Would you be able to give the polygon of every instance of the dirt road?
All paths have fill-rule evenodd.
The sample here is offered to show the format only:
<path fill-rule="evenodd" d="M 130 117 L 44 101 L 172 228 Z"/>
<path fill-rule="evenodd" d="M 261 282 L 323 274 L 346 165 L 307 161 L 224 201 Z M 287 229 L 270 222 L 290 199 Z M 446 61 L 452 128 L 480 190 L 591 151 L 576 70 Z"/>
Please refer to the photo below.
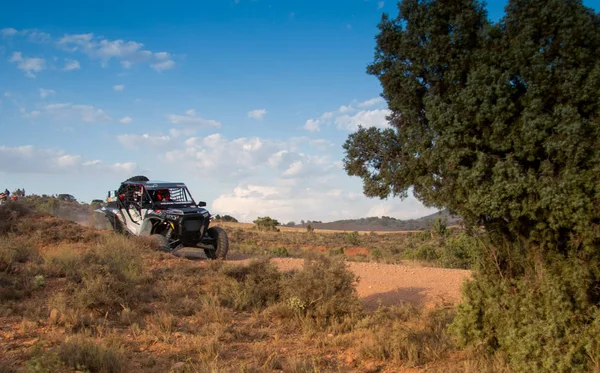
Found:
<path fill-rule="evenodd" d="M 471 271 L 465 270 L 425 267 L 407 262 L 400 264 L 390 264 L 347 262 L 348 269 L 355 273 L 359 278 L 357 289 L 358 294 L 364 302 L 367 309 L 374 310 L 378 304 L 387 305 L 392 305 L 407 301 L 427 307 L 444 302 L 456 303 L 460 301 L 462 285 L 465 279 L 470 279 Z M 295 258 L 273 258 L 272 261 L 283 271 L 302 268 L 303 260 Z M 228 257 L 230 263 L 245 265 L 250 261 L 251 257 L 239 254 L 235 254 Z M 202 260 L 206 258 L 203 253 L 197 251 L 198 257 L 189 252 L 185 255 Z"/>
<path fill-rule="evenodd" d="M 457 303 L 460 299 L 462 282 L 470 276 L 471 271 L 451 269 L 424 267 L 408 264 L 389 264 L 348 262 L 348 268 L 360 278 L 357 287 L 358 295 L 362 298 L 368 309 L 375 309 L 379 303 L 383 305 L 392 305 L 407 301 L 428 307 L 443 301 L 453 303 Z M 303 259 L 281 258 L 273 258 L 273 262 L 282 270 L 289 270 L 302 267 Z"/>

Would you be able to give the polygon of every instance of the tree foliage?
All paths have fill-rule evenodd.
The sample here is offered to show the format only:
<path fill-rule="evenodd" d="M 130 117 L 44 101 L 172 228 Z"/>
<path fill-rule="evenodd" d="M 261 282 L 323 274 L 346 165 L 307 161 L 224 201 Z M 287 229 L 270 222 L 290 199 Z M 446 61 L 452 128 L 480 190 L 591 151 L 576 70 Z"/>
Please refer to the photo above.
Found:
<path fill-rule="evenodd" d="M 485 227 L 490 250 L 481 257 L 475 282 L 469 284 L 456 328 L 465 343 L 485 342 L 493 349 L 504 349 L 517 367 L 529 371 L 585 368 L 591 357 L 600 358 L 598 343 L 586 338 L 590 325 L 599 325 L 597 306 L 600 300 L 600 267 L 598 255 L 600 247 L 600 16 L 577 0 L 509 0 L 504 17 L 497 23 L 490 22 L 481 2 L 473 0 L 402 0 L 396 20 L 384 15 L 379 26 L 375 58 L 366 71 L 379 79 L 390 110 L 390 129 L 360 128 L 344 143 L 346 173 L 362 178 L 367 197 L 406 196 L 410 188 L 425 205 L 448 209 L 472 225 Z"/>

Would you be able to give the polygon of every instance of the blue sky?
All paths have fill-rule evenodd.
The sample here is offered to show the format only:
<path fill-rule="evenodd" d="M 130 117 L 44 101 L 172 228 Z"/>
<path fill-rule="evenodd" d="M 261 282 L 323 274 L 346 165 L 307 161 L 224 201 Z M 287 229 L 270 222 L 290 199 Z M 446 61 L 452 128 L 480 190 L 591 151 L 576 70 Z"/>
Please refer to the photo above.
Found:
<path fill-rule="evenodd" d="M 385 126 L 386 107 L 379 98 L 380 83 L 364 71 L 373 58 L 377 25 L 383 12 L 396 16 L 396 3 L 391 1 L 358 0 L 338 1 L 215 0 L 181 3 L 158 1 L 107 1 L 100 3 L 55 1 L 5 2 L 0 6 L 0 151 L 0 189 L 24 187 L 28 193 L 71 193 L 84 202 L 103 197 L 122 180 L 135 174 L 186 182 L 197 200 L 205 200 L 213 213 L 228 213 L 248 222 L 265 214 L 281 220 L 326 220 L 385 215 L 400 218 L 417 218 L 436 211 L 425 207 L 413 198 L 381 200 L 363 198 L 360 180 L 348 177 L 341 167 L 343 141 L 358 124 Z M 491 20 L 500 18 L 506 1 L 490 1 L 487 7 Z M 598 9 L 598 0 L 583 3 Z"/>

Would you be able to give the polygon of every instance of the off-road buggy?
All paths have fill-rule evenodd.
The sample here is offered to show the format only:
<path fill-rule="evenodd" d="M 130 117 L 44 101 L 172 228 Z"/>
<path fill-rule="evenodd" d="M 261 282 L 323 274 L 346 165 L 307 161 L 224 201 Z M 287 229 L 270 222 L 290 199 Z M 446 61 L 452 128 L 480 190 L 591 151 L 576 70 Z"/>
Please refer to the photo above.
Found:
<path fill-rule="evenodd" d="M 106 205 L 94 211 L 106 219 L 110 228 L 118 232 L 138 236 L 149 236 L 156 240 L 162 251 L 174 253 L 185 247 L 202 248 L 209 259 L 225 259 L 228 251 L 228 238 L 224 229 L 215 226 L 209 227 L 211 215 L 205 208 L 206 202 L 195 202 L 185 184 L 180 182 L 151 181 L 146 176 L 135 176 L 121 183 L 119 189 L 114 191 L 114 197 L 109 191 Z"/>

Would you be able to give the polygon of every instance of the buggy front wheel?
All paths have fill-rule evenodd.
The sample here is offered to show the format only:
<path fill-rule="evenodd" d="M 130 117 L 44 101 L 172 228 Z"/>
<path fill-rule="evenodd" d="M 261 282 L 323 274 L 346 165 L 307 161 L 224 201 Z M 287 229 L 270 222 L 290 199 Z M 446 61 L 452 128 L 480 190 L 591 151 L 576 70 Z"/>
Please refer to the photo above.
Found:
<path fill-rule="evenodd" d="M 226 232 L 223 228 L 219 227 L 210 227 L 207 232 L 209 236 L 215 240 L 214 249 L 205 249 L 206 256 L 210 259 L 225 259 L 227 255 L 229 246 L 228 239 Z"/>

